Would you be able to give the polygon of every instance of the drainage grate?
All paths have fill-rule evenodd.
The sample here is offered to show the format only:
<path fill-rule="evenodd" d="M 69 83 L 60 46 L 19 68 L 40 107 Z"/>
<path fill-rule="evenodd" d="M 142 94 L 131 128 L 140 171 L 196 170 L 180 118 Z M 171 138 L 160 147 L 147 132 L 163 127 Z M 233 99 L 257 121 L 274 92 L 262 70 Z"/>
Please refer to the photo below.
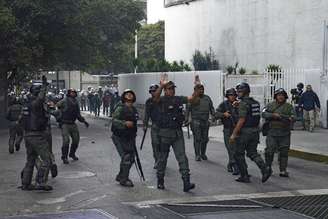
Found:
<path fill-rule="evenodd" d="M 257 203 L 253 201 L 244 199 L 240 199 L 242 200 L 237 200 L 215 201 L 205 202 L 189 203 L 167 204 L 161 204 L 160 206 L 176 213 L 180 215 L 186 215 L 184 216 L 203 213 L 207 213 L 222 212 L 226 211 L 230 212 L 232 211 L 257 210 L 266 208 L 270 208 L 266 206 L 267 205 Z"/>
<path fill-rule="evenodd" d="M 18 216 L 4 217 L 0 217 L 0 219 L 112 219 L 116 218 L 107 213 L 96 209 L 89 209 L 91 210 L 86 210 L 69 212 L 49 213 L 34 215 L 24 215 Z"/>
<path fill-rule="evenodd" d="M 254 199 L 255 201 L 259 201 L 259 202 L 268 204 L 275 207 L 284 209 L 292 211 L 308 216 L 319 219 L 328 219 L 328 195 L 315 195 L 311 196 L 300 196 L 284 197 L 262 198 Z"/>

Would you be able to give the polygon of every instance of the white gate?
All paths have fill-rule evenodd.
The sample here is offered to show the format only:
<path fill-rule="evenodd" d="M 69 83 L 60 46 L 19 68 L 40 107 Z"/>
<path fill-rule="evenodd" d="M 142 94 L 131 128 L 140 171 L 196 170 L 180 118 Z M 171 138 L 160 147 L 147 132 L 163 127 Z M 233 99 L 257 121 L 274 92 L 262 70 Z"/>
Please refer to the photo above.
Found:
<path fill-rule="evenodd" d="M 305 85 L 310 84 L 312 85 L 314 91 L 318 93 L 320 92 L 320 81 L 321 69 L 284 69 L 278 72 L 265 71 L 264 74 L 265 81 L 264 88 L 264 93 L 265 99 L 264 97 L 265 104 L 273 100 L 274 95 L 274 91 L 280 88 L 284 88 L 289 95 L 292 88 L 296 88 L 296 85 L 301 82 Z"/>

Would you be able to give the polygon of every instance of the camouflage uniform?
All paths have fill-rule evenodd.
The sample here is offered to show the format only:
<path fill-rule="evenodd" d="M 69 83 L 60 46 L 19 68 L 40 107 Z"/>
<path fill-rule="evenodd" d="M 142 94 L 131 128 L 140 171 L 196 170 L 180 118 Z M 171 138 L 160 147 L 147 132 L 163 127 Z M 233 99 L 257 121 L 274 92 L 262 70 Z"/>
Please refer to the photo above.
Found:
<path fill-rule="evenodd" d="M 201 157 L 203 160 L 207 160 L 206 152 L 207 144 L 209 140 L 208 134 L 210 125 L 209 120 L 209 114 L 214 115 L 214 110 L 213 103 L 211 99 L 208 95 L 202 95 L 204 96 L 200 97 L 200 101 L 198 105 L 192 104 L 188 104 L 187 109 L 187 117 L 188 119 L 190 113 L 191 115 L 191 129 L 193 133 L 194 141 L 195 158 L 199 161 Z"/>
<path fill-rule="evenodd" d="M 46 136 L 46 131 L 48 120 L 47 114 L 44 108 L 45 99 L 46 91 L 46 86 L 43 84 L 37 96 L 31 96 L 26 104 L 24 105 L 21 120 L 24 126 L 25 133 L 24 137 L 26 149 L 27 157 L 27 161 L 21 175 L 22 179 L 22 189 L 30 189 L 33 172 L 36 161 L 39 156 L 41 161 L 41 165 L 38 170 L 37 177 L 37 188 L 43 190 L 50 190 L 53 188 L 47 185 L 47 178 L 51 162 L 51 157 L 49 151 L 49 145 Z"/>
<path fill-rule="evenodd" d="M 119 104 L 116 108 L 113 114 L 112 127 L 112 133 L 113 131 L 112 139 L 115 146 L 121 158 L 120 169 L 115 181 L 119 181 L 121 185 L 126 186 L 133 186 L 132 182 L 129 178 L 130 169 L 135 161 L 136 140 L 137 126 L 138 113 L 135 107 L 129 107 L 124 104 Z M 133 121 L 133 128 L 128 128 L 125 124 L 126 121 Z"/>
<path fill-rule="evenodd" d="M 287 168 L 288 160 L 288 152 L 290 147 L 291 129 L 291 122 L 289 118 L 292 118 L 296 116 L 295 112 L 292 105 L 288 103 L 284 103 L 280 105 L 275 101 L 268 104 L 262 114 L 263 118 L 264 118 L 270 121 L 270 128 L 266 140 L 265 156 L 266 164 L 271 167 L 274 157 L 274 152 L 279 152 L 279 162 L 280 172 L 285 172 Z M 274 119 L 272 115 L 274 113 L 277 113 L 283 118 L 279 119 Z"/>
<path fill-rule="evenodd" d="M 19 117 L 22 111 L 22 105 L 18 103 L 14 103 L 13 105 L 9 106 L 6 117 L 10 122 L 9 129 L 9 136 L 10 134 L 9 143 L 9 151 L 10 153 L 14 153 L 14 146 L 16 149 L 16 151 L 19 151 L 21 142 L 22 142 L 23 138 L 23 127 L 18 123 Z"/>
<path fill-rule="evenodd" d="M 57 106 L 61 113 L 60 123 L 62 124 L 62 136 L 63 140 L 62 151 L 62 158 L 63 162 L 67 164 L 68 163 L 67 158 L 68 154 L 73 160 L 78 160 L 78 159 L 75 154 L 79 144 L 80 137 L 78 127 L 75 122 L 77 118 L 81 123 L 85 123 L 88 126 L 85 119 L 81 116 L 80 112 L 80 108 L 78 103 L 76 99 L 72 97 L 67 96 L 66 98 L 59 102 L 58 102 Z M 69 149 L 70 140 L 70 136 L 72 139 L 71 147 Z"/>
<path fill-rule="evenodd" d="M 155 102 L 154 104 L 153 98 L 149 98 L 146 102 L 145 107 L 145 115 L 143 123 L 146 127 L 148 127 L 148 123 L 150 118 L 152 122 L 151 131 L 151 140 L 153 152 L 153 155 L 155 162 L 154 168 L 156 169 L 158 164 L 159 156 L 160 140 L 159 131 L 160 129 L 158 124 L 159 122 L 158 120 L 160 116 L 160 109 L 159 109 L 157 104 Z"/>
<path fill-rule="evenodd" d="M 261 170 L 262 174 L 266 174 L 266 167 L 265 163 L 260 155 L 257 151 L 257 146 L 259 142 L 259 127 L 260 111 L 260 107 L 259 103 L 250 97 L 242 97 L 238 109 L 239 118 L 246 118 L 246 121 L 240 132 L 240 135 L 237 140 L 237 148 L 235 156 L 237 164 L 239 168 L 241 176 L 244 179 L 249 177 L 247 169 L 247 166 L 245 158 L 245 151 L 247 152 L 247 156 L 253 161 L 254 161 Z"/>
<path fill-rule="evenodd" d="M 225 100 L 220 104 L 216 110 L 215 117 L 217 119 L 221 119 L 224 127 L 223 129 L 223 133 L 225 146 L 227 150 L 229 159 L 228 166 L 228 171 L 231 172 L 233 171 L 232 168 L 235 167 L 234 169 L 238 169 L 236 167 L 235 152 L 236 154 L 236 144 L 234 143 L 229 143 L 229 139 L 233 132 L 235 126 L 238 120 L 238 109 L 232 106 L 232 103 L 227 100 Z M 223 117 L 225 112 L 229 112 L 232 116 L 228 118 Z M 234 175 L 238 175 L 237 173 L 240 171 L 236 171 Z"/>

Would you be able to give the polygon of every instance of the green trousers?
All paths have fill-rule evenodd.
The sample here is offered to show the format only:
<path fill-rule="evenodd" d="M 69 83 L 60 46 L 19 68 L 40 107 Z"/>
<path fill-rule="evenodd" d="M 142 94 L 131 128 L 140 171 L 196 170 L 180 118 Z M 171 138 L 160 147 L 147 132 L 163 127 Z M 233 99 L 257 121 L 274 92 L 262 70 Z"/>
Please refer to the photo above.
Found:
<path fill-rule="evenodd" d="M 44 132 L 29 132 L 24 137 L 26 149 L 27 157 L 27 161 L 24 168 L 22 172 L 22 185 L 30 185 L 32 180 L 34 167 L 37 159 L 40 159 L 41 165 L 38 170 L 36 179 L 38 184 L 43 185 L 47 183 L 47 178 L 51 162 L 51 157 L 49 151 L 49 146 L 46 138 Z"/>
<path fill-rule="evenodd" d="M 112 139 L 115 146 L 121 158 L 120 166 L 120 170 L 117 176 L 117 177 L 121 182 L 125 182 L 129 177 L 129 173 L 132 166 L 135 161 L 135 157 L 136 139 L 135 137 L 131 138 L 125 138 L 114 135 L 112 135 Z"/>
<path fill-rule="evenodd" d="M 291 137 L 290 135 L 282 136 L 274 136 L 268 135 L 266 139 L 265 158 L 267 166 L 271 166 L 274 158 L 274 154 L 278 151 L 278 157 L 280 170 L 281 172 L 286 171 L 288 163 L 288 154 L 290 147 Z"/>
<path fill-rule="evenodd" d="M 9 149 L 10 149 L 14 150 L 14 146 L 19 147 L 23 139 L 23 129 L 21 125 L 17 124 L 15 123 L 17 122 L 10 122 L 9 129 Z"/>
<path fill-rule="evenodd" d="M 248 176 L 247 165 L 245 158 L 245 151 L 247 156 L 248 157 L 253 161 L 254 161 L 261 171 L 263 173 L 265 172 L 266 168 L 265 162 L 257 151 L 257 146 L 259 142 L 259 132 L 257 131 L 247 131 L 249 130 L 243 131 L 243 129 L 240 135 L 237 140 L 236 148 L 236 152 L 235 156 L 237 164 L 240 170 L 240 173 L 242 177 L 246 177 Z"/>
<path fill-rule="evenodd" d="M 232 135 L 233 129 L 224 129 L 223 132 L 225 146 L 227 150 L 229 159 L 229 164 L 231 165 L 236 163 L 235 158 L 236 149 L 236 145 L 235 143 L 231 144 L 229 142 L 230 136 Z"/>
<path fill-rule="evenodd" d="M 63 124 L 62 127 L 62 136 L 63 140 L 62 149 L 62 159 L 67 158 L 69 153 L 70 156 L 75 154 L 79 144 L 80 137 L 78 127 L 75 123 L 71 124 Z M 70 143 L 70 137 L 72 140 L 71 147 L 69 147 Z"/>
<path fill-rule="evenodd" d="M 190 176 L 190 171 L 189 166 L 188 159 L 185 152 L 185 144 L 182 129 L 176 130 L 176 134 L 177 133 L 175 137 L 171 136 L 172 137 L 161 135 L 160 136 L 160 142 L 159 159 L 157 171 L 157 176 L 159 179 L 163 179 L 165 175 L 165 172 L 167 164 L 167 160 L 169 155 L 170 147 L 172 146 L 175 156 L 175 157 L 178 162 L 179 167 L 179 171 L 182 176 L 182 178 L 186 178 Z"/>
<path fill-rule="evenodd" d="M 191 124 L 191 129 L 193 133 L 194 143 L 195 156 L 206 155 L 207 144 L 209 140 L 208 134 L 210 125 L 208 121 L 192 119 Z"/>
<path fill-rule="evenodd" d="M 160 139 L 159 132 L 159 127 L 158 127 L 154 124 L 152 124 L 151 131 L 151 142 L 152 144 L 153 156 L 156 164 L 158 162 L 159 158 Z"/>

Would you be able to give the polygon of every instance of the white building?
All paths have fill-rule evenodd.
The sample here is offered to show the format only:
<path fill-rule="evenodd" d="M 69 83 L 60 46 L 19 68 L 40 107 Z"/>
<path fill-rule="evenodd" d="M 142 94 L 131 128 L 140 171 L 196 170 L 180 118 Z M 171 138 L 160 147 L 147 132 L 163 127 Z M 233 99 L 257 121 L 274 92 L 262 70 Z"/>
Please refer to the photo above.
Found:
<path fill-rule="evenodd" d="M 195 50 L 207 51 L 212 48 L 220 62 L 224 66 L 233 64 L 237 61 L 243 66 L 250 70 L 255 69 L 260 70 L 269 64 L 278 64 L 285 68 L 321 68 L 323 64 L 323 51 L 324 21 L 328 19 L 328 1 L 310 0 L 164 0 L 148 0 L 148 15 L 151 21 L 156 21 L 164 17 L 165 23 L 165 56 L 169 61 L 180 60 L 190 62 Z M 158 12 L 162 6 L 165 15 Z"/>

